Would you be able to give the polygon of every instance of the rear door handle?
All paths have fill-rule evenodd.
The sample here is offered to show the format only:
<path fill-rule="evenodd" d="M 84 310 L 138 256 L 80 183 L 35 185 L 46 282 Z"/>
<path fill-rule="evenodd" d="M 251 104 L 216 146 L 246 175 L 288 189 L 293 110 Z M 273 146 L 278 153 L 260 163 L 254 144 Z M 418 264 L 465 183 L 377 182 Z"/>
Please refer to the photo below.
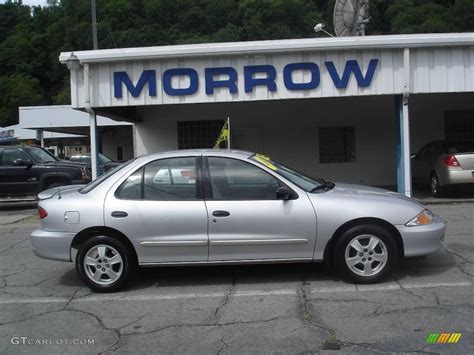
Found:
<path fill-rule="evenodd" d="M 212 215 L 215 217 L 226 217 L 230 216 L 230 213 L 228 211 L 218 210 L 217 210 L 212 213 Z"/>
<path fill-rule="evenodd" d="M 123 211 L 113 211 L 111 214 L 112 217 L 117 218 L 123 218 L 128 216 L 128 213 Z"/>

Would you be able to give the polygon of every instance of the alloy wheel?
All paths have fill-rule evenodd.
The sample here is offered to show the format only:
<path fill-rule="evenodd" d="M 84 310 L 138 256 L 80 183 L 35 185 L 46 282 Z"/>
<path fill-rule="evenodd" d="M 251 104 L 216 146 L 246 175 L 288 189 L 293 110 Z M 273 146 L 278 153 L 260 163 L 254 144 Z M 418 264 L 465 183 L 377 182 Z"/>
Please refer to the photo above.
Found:
<path fill-rule="evenodd" d="M 381 239 L 373 235 L 365 234 L 354 237 L 347 245 L 345 252 L 345 261 L 350 270 L 356 274 L 361 276 L 368 277 L 378 274 L 385 266 L 388 260 L 388 254 L 387 247 Z"/>
<path fill-rule="evenodd" d="M 122 274 L 124 265 L 123 260 L 119 252 L 114 248 L 109 245 L 101 244 L 92 247 L 88 250 L 84 258 L 83 264 L 85 272 L 88 278 L 95 283 L 102 285 L 109 285 L 117 281 Z"/>

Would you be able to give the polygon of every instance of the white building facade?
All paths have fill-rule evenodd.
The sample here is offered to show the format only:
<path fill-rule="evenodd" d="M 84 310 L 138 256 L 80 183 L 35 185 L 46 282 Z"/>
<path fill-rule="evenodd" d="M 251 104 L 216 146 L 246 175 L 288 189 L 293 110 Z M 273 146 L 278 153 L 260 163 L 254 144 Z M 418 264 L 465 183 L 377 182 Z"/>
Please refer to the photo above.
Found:
<path fill-rule="evenodd" d="M 385 186 L 398 185 L 398 191 L 410 194 L 410 154 L 429 141 L 443 139 L 474 139 L 474 33 L 454 34 L 400 35 L 224 43 L 85 51 L 61 54 L 60 60 L 71 68 L 71 107 L 134 123 L 134 155 L 173 149 L 209 147 L 225 118 L 230 117 L 232 148 L 258 151 L 307 174 L 332 180 Z"/>

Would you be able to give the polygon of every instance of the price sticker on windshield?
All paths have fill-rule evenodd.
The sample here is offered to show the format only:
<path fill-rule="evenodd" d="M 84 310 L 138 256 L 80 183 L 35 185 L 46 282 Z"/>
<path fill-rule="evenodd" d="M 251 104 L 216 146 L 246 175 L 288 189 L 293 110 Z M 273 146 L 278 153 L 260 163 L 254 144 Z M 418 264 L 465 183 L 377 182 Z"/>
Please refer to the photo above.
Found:
<path fill-rule="evenodd" d="M 270 158 L 264 155 L 260 154 L 256 154 L 254 157 L 254 159 L 261 163 L 261 164 L 274 171 L 278 170 L 277 169 L 277 167 L 273 164 L 271 163 Z"/>

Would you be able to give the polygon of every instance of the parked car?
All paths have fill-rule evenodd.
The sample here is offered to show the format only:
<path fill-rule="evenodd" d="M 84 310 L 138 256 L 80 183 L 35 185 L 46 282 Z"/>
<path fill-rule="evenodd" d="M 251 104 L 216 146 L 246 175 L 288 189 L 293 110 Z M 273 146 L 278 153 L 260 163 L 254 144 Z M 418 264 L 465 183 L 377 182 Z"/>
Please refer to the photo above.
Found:
<path fill-rule="evenodd" d="M 416 154 L 412 155 L 412 173 L 415 184 L 422 185 L 430 185 L 430 189 L 433 196 L 440 197 L 444 195 L 449 187 L 458 186 L 468 184 L 474 187 L 474 141 L 457 141 L 453 142 L 439 141 L 435 141 L 427 144 L 420 149 Z"/>
<path fill-rule="evenodd" d="M 86 165 L 62 161 L 43 148 L 34 146 L 0 146 L 0 197 L 3 198 L 13 199 L 21 197 L 27 197 L 36 198 L 36 195 L 43 190 L 65 185 L 76 184 L 85 184 L 90 182 L 90 171 Z"/>
<path fill-rule="evenodd" d="M 130 279 L 138 266 L 222 264 L 227 263 L 316 262 L 325 260 L 345 277 L 357 283 L 375 283 L 389 275 L 399 258 L 425 255 L 439 250 L 445 231 L 445 221 L 415 200 L 396 193 L 377 188 L 328 182 L 307 177 L 261 155 L 240 151 L 198 150 L 182 150 L 139 157 L 109 172 L 86 186 L 72 186 L 44 191 L 39 196 L 39 213 L 41 228 L 30 234 L 34 253 L 40 257 L 71 262 L 75 254 L 76 269 L 85 284 L 95 291 L 103 292 L 119 290 Z"/>
<path fill-rule="evenodd" d="M 113 161 L 113 160 L 106 156 L 100 153 L 98 155 L 98 161 L 99 175 L 101 175 L 106 172 L 120 165 L 121 163 Z M 80 155 L 74 155 L 68 158 L 69 161 L 87 164 L 90 166 L 91 162 L 91 158 L 90 154 L 82 154 Z"/>

